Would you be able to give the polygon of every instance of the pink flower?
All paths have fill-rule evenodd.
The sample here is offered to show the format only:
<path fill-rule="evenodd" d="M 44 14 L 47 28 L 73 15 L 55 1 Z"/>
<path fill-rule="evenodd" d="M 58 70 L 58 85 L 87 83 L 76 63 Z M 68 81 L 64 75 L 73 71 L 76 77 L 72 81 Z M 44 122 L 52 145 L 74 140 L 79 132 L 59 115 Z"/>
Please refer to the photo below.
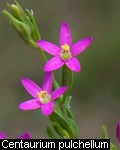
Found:
<path fill-rule="evenodd" d="M 119 143 L 120 141 L 120 120 L 117 125 L 116 133 L 116 137 Z"/>
<path fill-rule="evenodd" d="M 54 57 L 47 62 L 44 67 L 44 71 L 52 71 L 57 69 L 64 65 L 64 64 L 73 71 L 75 72 L 79 72 L 81 68 L 79 61 L 74 57 L 77 55 L 87 48 L 92 41 L 92 37 L 88 37 L 81 40 L 72 45 L 71 44 L 71 35 L 69 27 L 66 22 L 62 22 L 61 28 L 60 31 L 60 47 L 49 42 L 48 41 L 40 40 L 37 41 L 37 45 L 45 51 L 49 53 L 54 56 Z"/>
<path fill-rule="evenodd" d="M 31 137 L 30 133 L 26 132 L 20 136 L 19 139 L 31 139 Z M 0 139 L 8 139 L 6 135 L 1 131 L 0 132 Z"/>
<path fill-rule="evenodd" d="M 43 82 L 42 89 L 34 82 L 31 80 L 27 78 L 23 78 L 21 81 L 24 87 L 27 91 L 30 94 L 35 98 L 30 100 L 29 100 L 20 104 L 19 103 L 19 108 L 23 110 L 28 110 L 35 109 L 41 107 L 41 110 L 44 115 L 50 115 L 53 111 L 54 108 L 53 101 L 54 100 L 64 93 L 65 92 L 67 87 L 65 86 L 59 88 L 52 92 L 52 72 L 45 72 L 45 74 Z"/>

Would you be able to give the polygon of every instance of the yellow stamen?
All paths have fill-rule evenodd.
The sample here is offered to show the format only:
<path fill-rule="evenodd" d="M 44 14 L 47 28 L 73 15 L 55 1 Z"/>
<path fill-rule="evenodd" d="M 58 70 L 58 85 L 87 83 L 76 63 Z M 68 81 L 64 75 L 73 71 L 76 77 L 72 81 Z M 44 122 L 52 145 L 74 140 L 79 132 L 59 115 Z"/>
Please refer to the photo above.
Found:
<path fill-rule="evenodd" d="M 71 54 L 69 45 L 65 44 L 61 46 L 62 51 L 61 51 L 60 55 L 63 60 L 69 60 L 67 59 L 71 58 Z"/>
<path fill-rule="evenodd" d="M 42 92 L 38 92 L 37 95 L 41 102 L 42 103 L 44 104 L 50 101 L 50 95 L 46 92 L 48 91 L 40 91 Z"/>

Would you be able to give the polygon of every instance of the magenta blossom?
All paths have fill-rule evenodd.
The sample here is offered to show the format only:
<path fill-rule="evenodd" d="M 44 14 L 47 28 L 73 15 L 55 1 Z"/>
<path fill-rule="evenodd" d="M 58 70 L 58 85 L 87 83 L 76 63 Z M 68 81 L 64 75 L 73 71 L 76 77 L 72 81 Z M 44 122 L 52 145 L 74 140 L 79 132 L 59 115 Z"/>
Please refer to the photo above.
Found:
<path fill-rule="evenodd" d="M 41 110 L 44 115 L 50 115 L 53 111 L 54 108 L 53 101 L 54 100 L 64 93 L 65 92 L 67 87 L 65 86 L 59 88 L 52 92 L 52 72 L 45 72 L 45 74 L 43 82 L 42 89 L 34 82 L 31 80 L 27 78 L 23 78 L 21 81 L 24 87 L 27 91 L 29 93 L 35 98 L 30 100 L 29 100 L 20 104 L 19 107 L 20 109 L 24 110 L 28 110 L 35 109 L 41 107 Z"/>
<path fill-rule="evenodd" d="M 19 139 L 31 139 L 31 136 L 29 132 L 26 132 L 20 136 Z M 6 135 L 1 131 L 0 132 L 0 139 L 8 139 Z"/>
<path fill-rule="evenodd" d="M 81 40 L 72 45 L 71 44 L 71 35 L 69 26 L 64 22 L 63 21 L 61 26 L 60 33 L 60 47 L 49 42 L 48 41 L 40 40 L 37 41 L 37 45 L 45 51 L 49 53 L 54 56 L 54 57 L 47 62 L 44 67 L 44 71 L 52 71 L 57 69 L 64 65 L 64 64 L 73 71 L 75 72 L 79 72 L 81 68 L 79 61 L 74 57 L 77 55 L 87 48 L 92 41 L 92 37 L 88 37 Z"/>
<path fill-rule="evenodd" d="M 119 143 L 120 141 L 120 120 L 117 125 L 116 133 L 116 137 Z"/>

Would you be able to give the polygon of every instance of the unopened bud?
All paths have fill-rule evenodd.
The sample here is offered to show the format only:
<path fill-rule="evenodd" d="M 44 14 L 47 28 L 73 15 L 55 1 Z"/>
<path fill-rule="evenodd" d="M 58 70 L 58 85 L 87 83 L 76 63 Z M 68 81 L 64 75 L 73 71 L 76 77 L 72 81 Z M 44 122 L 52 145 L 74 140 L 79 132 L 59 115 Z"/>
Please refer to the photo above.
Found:
<path fill-rule="evenodd" d="M 11 13 L 7 12 L 9 11 L 3 10 L 3 13 L 8 17 L 10 25 L 18 32 L 20 36 L 26 43 L 35 47 L 36 43 L 36 41 L 40 39 L 40 35 L 34 18 L 33 16 L 33 12 L 32 10 L 30 11 L 26 9 L 26 10 L 28 14 L 27 16 L 17 1 L 14 2 L 17 4 L 11 4 L 11 5 L 7 3 L 7 4 L 11 11 Z"/>

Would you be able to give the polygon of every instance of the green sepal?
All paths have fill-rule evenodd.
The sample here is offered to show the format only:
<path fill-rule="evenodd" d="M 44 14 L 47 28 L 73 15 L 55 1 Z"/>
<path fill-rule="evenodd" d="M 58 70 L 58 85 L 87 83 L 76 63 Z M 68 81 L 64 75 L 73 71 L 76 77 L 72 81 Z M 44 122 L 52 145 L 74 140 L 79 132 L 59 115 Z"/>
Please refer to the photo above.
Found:
<path fill-rule="evenodd" d="M 58 139 L 58 138 L 53 132 L 49 126 L 47 126 L 46 129 L 48 136 L 52 139 Z"/>
<path fill-rule="evenodd" d="M 13 13 L 14 9 L 12 8 L 13 4 L 9 6 L 11 7 L 13 16 L 16 17 L 16 15 L 18 15 L 20 19 L 21 18 L 23 23 L 24 22 L 25 24 L 28 25 L 31 29 L 33 29 L 33 25 L 32 24 L 30 18 L 25 14 L 25 12 L 23 11 L 22 7 L 19 4 L 16 0 L 13 1 L 17 4 L 15 5 L 18 8 L 18 11 L 17 12 L 15 11 L 15 13 Z M 17 13 L 17 14 L 16 13 Z M 15 14 L 16 14 L 16 15 Z"/>
<path fill-rule="evenodd" d="M 63 101 L 64 97 L 63 98 L 60 103 L 59 103 L 61 111 L 65 113 L 66 113 L 66 109 L 68 108 L 69 110 L 70 106 L 70 101 L 72 97 L 73 96 L 67 96 L 69 97 L 65 98 L 65 101 L 64 99 Z"/>
<path fill-rule="evenodd" d="M 67 118 L 57 107 L 56 105 L 54 112 L 53 112 L 51 116 L 50 114 L 50 120 L 53 126 L 57 133 L 58 133 L 60 132 L 56 130 L 59 128 L 60 130 L 60 127 L 62 131 L 61 134 L 63 135 L 59 135 L 63 137 L 64 136 L 63 133 L 66 134 L 67 139 L 68 138 L 76 138 L 76 137 L 78 133 L 78 129 L 76 123 L 71 118 Z M 57 111 L 55 110 L 58 109 Z M 68 132 L 68 136 L 67 134 Z"/>
<path fill-rule="evenodd" d="M 73 120 L 69 118 L 67 119 L 69 123 L 69 128 L 71 129 L 73 137 L 72 135 L 72 138 L 76 138 L 76 137 L 78 133 L 78 128 L 75 122 L 74 120 L 73 122 Z"/>
<path fill-rule="evenodd" d="M 57 134 L 58 132 L 58 136 L 59 134 L 62 138 L 66 139 L 70 139 L 71 138 L 68 132 L 61 127 L 60 124 L 54 121 L 55 122 L 52 122 L 53 127 L 55 130 Z"/>
<path fill-rule="evenodd" d="M 70 108 L 70 101 L 72 98 L 72 96 L 70 96 L 66 97 L 66 98 L 63 105 L 65 108 Z"/>
<path fill-rule="evenodd" d="M 63 129 L 69 134 L 72 139 L 73 135 L 72 132 L 69 126 L 69 123 L 66 116 L 65 117 L 65 113 L 64 115 L 59 108 L 55 105 L 54 107 L 54 111 L 53 112 L 49 117 L 50 117 L 50 121 L 54 123 L 55 122 L 57 122 L 61 127 Z"/>
<path fill-rule="evenodd" d="M 59 123 L 62 128 L 66 130 L 67 130 L 69 126 L 67 121 L 66 120 L 68 119 L 62 118 L 64 117 L 60 114 L 54 111 L 49 117 L 50 117 L 50 121 L 51 119 L 54 123 L 54 121 Z"/>
<path fill-rule="evenodd" d="M 10 24 L 15 30 L 21 34 L 25 35 L 25 37 L 30 38 L 30 35 L 31 33 L 28 27 L 22 22 L 13 17 L 12 15 L 5 10 L 3 10 L 3 12 L 8 18 L 10 22 L 9 21 Z"/>
<path fill-rule="evenodd" d="M 13 4 L 11 5 L 7 3 L 7 4 L 11 11 L 13 17 L 27 25 L 31 30 L 32 33 L 33 31 L 33 25 L 30 19 L 25 13 L 17 1 L 14 0 L 16 4 L 17 5 Z"/>
<path fill-rule="evenodd" d="M 68 108 L 66 108 L 66 112 L 67 118 L 69 118 L 73 120 L 74 120 L 74 117 L 70 109 Z"/>
<path fill-rule="evenodd" d="M 33 16 L 33 11 L 31 9 L 31 13 L 27 8 L 26 10 L 28 13 L 33 26 L 33 34 L 34 32 L 33 36 L 35 40 L 36 41 L 40 39 L 41 39 L 38 28 L 37 27 L 35 20 Z"/>
<path fill-rule="evenodd" d="M 22 21 L 21 14 L 20 10 L 19 10 L 18 6 L 14 5 L 15 4 L 9 5 L 11 4 L 7 3 L 8 6 L 11 11 L 12 14 L 17 20 Z"/>

